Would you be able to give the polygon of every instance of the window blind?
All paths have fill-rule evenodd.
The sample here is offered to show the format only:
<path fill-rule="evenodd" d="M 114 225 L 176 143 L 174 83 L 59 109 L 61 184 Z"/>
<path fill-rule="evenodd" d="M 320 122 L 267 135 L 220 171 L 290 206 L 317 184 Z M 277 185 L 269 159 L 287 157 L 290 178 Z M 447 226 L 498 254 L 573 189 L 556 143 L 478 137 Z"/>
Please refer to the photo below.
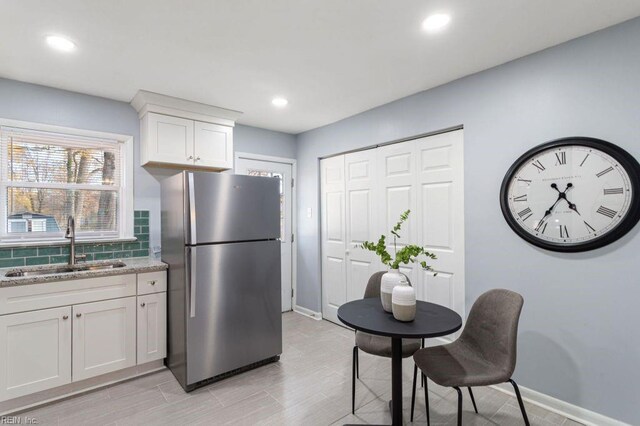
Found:
<path fill-rule="evenodd" d="M 68 216 L 74 216 L 79 236 L 94 237 L 118 236 L 119 228 L 119 213 L 123 176 L 122 144 L 115 140 L 101 139 L 32 130 L 2 127 L 0 131 L 2 180 L 0 191 L 5 216 L 3 237 L 24 239 L 52 237 L 59 238 L 65 230 Z"/>

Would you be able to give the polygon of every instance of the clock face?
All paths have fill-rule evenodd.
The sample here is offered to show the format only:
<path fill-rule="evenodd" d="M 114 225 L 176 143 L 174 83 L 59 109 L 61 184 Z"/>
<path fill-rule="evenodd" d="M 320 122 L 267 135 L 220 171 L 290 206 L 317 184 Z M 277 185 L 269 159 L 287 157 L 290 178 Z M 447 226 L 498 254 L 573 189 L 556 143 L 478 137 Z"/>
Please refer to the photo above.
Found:
<path fill-rule="evenodd" d="M 515 163 L 505 178 L 502 189 L 501 200 L 504 215 L 512 229 L 526 240 L 544 248 L 560 251 L 580 251 L 592 249 L 609 243 L 623 235 L 638 221 L 640 210 L 638 199 L 640 167 L 632 157 L 620 148 L 606 142 L 588 138 L 571 138 L 547 143 L 535 148 L 524 155 Z"/>

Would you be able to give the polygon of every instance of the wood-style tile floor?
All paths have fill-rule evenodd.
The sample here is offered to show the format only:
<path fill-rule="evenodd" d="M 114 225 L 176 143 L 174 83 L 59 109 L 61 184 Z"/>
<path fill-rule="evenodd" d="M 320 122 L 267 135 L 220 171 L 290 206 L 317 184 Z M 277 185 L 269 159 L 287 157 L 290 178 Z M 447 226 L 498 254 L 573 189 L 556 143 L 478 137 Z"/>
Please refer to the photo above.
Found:
<path fill-rule="evenodd" d="M 316 321 L 294 313 L 287 313 L 283 315 L 284 351 L 280 361 L 186 394 L 168 370 L 163 371 L 26 412 L 19 416 L 34 418 L 41 424 L 78 425 L 188 425 L 195 424 L 218 425 L 339 425 L 347 423 L 380 424 L 391 422 L 387 404 L 390 397 L 390 360 L 360 353 L 360 379 L 356 384 L 356 415 L 351 415 L 351 359 L 354 340 L 353 332 L 326 321 Z M 468 393 L 465 393 L 463 425 L 523 425 L 516 399 L 489 388 L 476 388 L 474 392 L 480 414 L 474 414 Z M 457 396 L 454 390 L 440 387 L 430 382 L 431 425 L 455 424 Z M 532 425 L 578 425 L 568 419 L 535 406 L 526 405 Z M 409 417 L 413 361 L 408 359 L 404 361 L 404 422 L 409 423 Z M 423 390 L 418 387 L 414 424 L 426 424 Z"/>

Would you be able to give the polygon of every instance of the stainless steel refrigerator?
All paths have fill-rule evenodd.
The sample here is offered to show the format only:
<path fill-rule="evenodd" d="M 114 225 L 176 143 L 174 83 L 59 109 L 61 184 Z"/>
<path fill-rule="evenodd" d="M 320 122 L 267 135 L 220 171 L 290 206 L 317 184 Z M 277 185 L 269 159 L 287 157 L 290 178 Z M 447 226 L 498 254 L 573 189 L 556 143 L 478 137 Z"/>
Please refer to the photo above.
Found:
<path fill-rule="evenodd" d="M 162 260 L 169 264 L 168 277 L 168 366 L 184 389 L 189 391 L 204 383 L 277 359 L 282 350 L 280 230 L 280 179 L 274 178 L 186 171 L 163 180 L 161 216 L 162 226 Z"/>

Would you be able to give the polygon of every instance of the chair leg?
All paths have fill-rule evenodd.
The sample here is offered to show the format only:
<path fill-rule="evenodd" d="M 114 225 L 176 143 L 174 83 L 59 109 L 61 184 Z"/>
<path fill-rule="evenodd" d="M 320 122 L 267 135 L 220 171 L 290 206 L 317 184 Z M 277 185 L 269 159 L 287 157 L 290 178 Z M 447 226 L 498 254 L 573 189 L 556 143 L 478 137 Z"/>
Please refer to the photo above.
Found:
<path fill-rule="evenodd" d="M 462 399 L 462 392 L 459 387 L 454 387 L 458 394 L 458 409 L 457 424 L 458 426 L 462 426 L 462 408 L 463 404 Z"/>
<path fill-rule="evenodd" d="M 421 387 L 424 387 L 425 385 L 425 384 L 424 380 L 425 376 L 421 374 Z M 424 348 L 425 340 L 424 338 L 420 339 L 422 340 L 421 344 L 421 348 Z"/>
<path fill-rule="evenodd" d="M 417 365 L 414 364 L 413 383 L 412 390 L 411 411 L 411 422 L 413 422 L 414 415 L 415 399 L 416 392 L 417 372 Z"/>
<path fill-rule="evenodd" d="M 356 365 L 357 353 L 358 349 L 355 345 L 353 349 L 352 371 L 352 414 L 355 414 L 355 392 L 356 372 Z"/>
<path fill-rule="evenodd" d="M 424 385 L 425 402 L 426 410 L 427 426 L 431 425 L 430 424 L 430 418 L 429 401 L 428 392 L 427 377 L 423 374 L 421 374 Z"/>
<path fill-rule="evenodd" d="M 518 387 L 516 383 L 513 379 L 509 379 L 509 382 L 513 385 L 522 414 L 526 426 L 530 426 L 530 424 L 521 395 Z"/>
<path fill-rule="evenodd" d="M 356 378 L 359 379 L 359 353 L 358 348 L 359 347 L 355 346 L 355 354 L 356 372 Z"/>
<path fill-rule="evenodd" d="M 471 399 L 474 409 L 475 413 L 478 414 L 478 412 L 475 400 L 471 387 L 468 387 L 468 389 Z"/>

